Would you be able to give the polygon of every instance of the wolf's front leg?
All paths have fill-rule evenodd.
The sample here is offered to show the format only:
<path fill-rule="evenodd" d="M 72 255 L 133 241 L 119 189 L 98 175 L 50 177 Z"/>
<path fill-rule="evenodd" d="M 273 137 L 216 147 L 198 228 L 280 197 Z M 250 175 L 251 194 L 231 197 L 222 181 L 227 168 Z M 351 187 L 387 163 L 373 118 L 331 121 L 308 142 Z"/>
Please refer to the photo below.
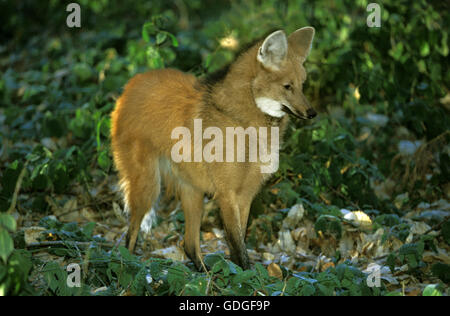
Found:
<path fill-rule="evenodd" d="M 250 267 L 249 259 L 244 239 L 246 227 L 243 227 L 241 222 L 239 206 L 236 199 L 236 195 L 231 193 L 224 196 L 219 196 L 219 203 L 223 225 L 225 230 L 232 261 L 239 265 L 244 269 L 249 269 Z"/>
<path fill-rule="evenodd" d="M 184 248 L 187 255 L 193 262 L 199 271 L 203 271 L 203 266 L 200 245 L 200 231 L 203 212 L 203 193 L 186 184 L 181 187 L 181 201 L 185 219 L 185 227 Z"/>

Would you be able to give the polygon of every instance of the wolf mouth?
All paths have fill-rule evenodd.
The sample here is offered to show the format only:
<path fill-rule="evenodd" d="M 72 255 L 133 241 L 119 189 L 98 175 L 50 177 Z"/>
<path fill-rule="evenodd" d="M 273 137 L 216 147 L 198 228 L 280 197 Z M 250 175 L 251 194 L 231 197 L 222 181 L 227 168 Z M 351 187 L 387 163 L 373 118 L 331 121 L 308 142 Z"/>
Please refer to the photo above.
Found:
<path fill-rule="evenodd" d="M 297 113 L 291 110 L 291 108 L 284 104 L 282 104 L 282 111 L 283 111 L 288 114 L 296 117 L 302 120 L 307 120 L 308 118 Z"/>

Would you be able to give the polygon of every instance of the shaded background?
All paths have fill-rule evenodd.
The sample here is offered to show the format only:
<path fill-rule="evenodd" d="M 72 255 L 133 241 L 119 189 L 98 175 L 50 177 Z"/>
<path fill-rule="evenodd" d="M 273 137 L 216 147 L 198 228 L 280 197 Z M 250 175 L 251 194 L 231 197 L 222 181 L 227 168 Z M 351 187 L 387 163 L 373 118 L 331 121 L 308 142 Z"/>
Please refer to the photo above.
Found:
<path fill-rule="evenodd" d="M 305 65 L 308 72 L 305 94 L 320 113 L 319 118 L 310 123 L 293 122 L 288 132 L 281 159 L 280 169 L 253 203 L 248 243 L 251 247 L 274 239 L 286 214 L 274 211 L 284 209 L 300 202 L 307 206 L 309 215 L 316 220 L 323 215 L 340 216 L 339 209 L 363 210 L 380 224 L 396 227 L 396 236 L 404 241 L 409 228 L 400 226 L 402 216 L 419 205 L 449 199 L 449 109 L 450 105 L 449 38 L 449 4 L 444 1 L 381 1 L 381 28 L 369 28 L 366 23 L 368 1 L 268 1 L 156 1 L 81 0 L 81 28 L 66 27 L 66 1 L 0 1 L 0 152 L 0 211 L 16 210 L 18 223 L 26 226 L 53 212 L 52 204 L 63 205 L 74 195 L 80 205 L 89 205 L 100 214 L 119 199 L 105 185 L 114 183 L 116 178 L 109 150 L 109 115 L 125 83 L 136 73 L 156 68 L 173 67 L 201 76 L 219 69 L 231 62 L 239 49 L 273 29 L 284 29 L 288 33 L 307 25 L 315 26 L 316 34 L 312 51 Z M 339 232 L 340 228 L 322 218 L 316 224 L 324 231 Z M 22 169 L 20 193 L 15 199 L 14 192 Z M 177 218 L 183 231 L 182 212 Z M 436 219 L 431 219 L 430 225 L 436 224 Z"/>

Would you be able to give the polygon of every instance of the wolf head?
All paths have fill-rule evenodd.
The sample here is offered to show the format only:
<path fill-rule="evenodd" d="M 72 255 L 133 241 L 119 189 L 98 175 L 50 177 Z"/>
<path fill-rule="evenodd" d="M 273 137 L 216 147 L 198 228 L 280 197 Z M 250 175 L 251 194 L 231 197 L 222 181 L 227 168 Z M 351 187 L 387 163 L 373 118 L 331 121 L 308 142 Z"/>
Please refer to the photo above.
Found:
<path fill-rule="evenodd" d="M 313 27 L 304 27 L 294 32 L 286 38 L 284 31 L 277 31 L 269 35 L 260 46 L 257 53 L 257 60 L 260 66 L 257 71 L 256 76 L 252 84 L 252 90 L 257 107 L 266 114 L 275 117 L 282 117 L 287 113 L 302 119 L 311 119 L 317 115 L 316 111 L 313 109 L 302 92 L 303 84 L 306 79 L 306 73 L 303 64 L 309 54 L 311 47 L 315 31 Z"/>

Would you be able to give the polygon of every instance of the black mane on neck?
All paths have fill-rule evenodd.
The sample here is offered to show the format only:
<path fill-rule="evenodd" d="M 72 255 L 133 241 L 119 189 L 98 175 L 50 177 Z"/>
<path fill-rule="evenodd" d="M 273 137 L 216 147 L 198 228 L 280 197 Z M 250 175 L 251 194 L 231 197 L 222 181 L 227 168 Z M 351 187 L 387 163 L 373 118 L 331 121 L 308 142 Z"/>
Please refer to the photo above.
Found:
<path fill-rule="evenodd" d="M 223 81 L 229 72 L 232 64 L 231 62 L 220 69 L 211 73 L 207 74 L 202 78 L 201 79 L 201 83 L 207 86 L 207 87 L 211 87 L 218 83 Z"/>

